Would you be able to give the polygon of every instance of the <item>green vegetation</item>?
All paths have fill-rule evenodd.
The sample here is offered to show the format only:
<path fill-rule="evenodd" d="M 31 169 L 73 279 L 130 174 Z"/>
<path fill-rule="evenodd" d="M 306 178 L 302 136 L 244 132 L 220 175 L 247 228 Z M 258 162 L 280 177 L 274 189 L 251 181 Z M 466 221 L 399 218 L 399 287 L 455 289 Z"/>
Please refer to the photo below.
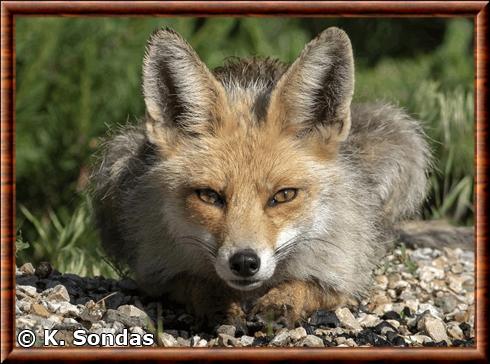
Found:
<path fill-rule="evenodd" d="M 224 18 L 205 19 L 187 18 L 95 18 L 89 19 L 24 17 L 16 20 L 16 133 L 17 222 L 18 229 L 17 262 L 49 260 L 58 270 L 80 274 L 116 276 L 114 269 L 104 260 L 96 232 L 91 221 L 85 191 L 92 156 L 108 127 L 126 123 L 133 123 L 145 112 L 140 85 L 141 62 L 147 37 L 156 28 L 163 25 L 171 26 L 186 38 L 210 67 L 219 66 L 225 57 L 255 55 L 276 57 L 287 62 L 293 61 L 306 42 L 327 26 L 336 25 L 345 29 L 352 39 L 356 61 L 356 101 L 384 100 L 398 104 L 423 121 L 434 152 L 434 171 L 431 176 L 431 190 L 423 212 L 424 218 L 444 218 L 456 224 L 473 224 L 473 181 L 474 175 L 472 22 L 466 19 L 358 19 Z"/>

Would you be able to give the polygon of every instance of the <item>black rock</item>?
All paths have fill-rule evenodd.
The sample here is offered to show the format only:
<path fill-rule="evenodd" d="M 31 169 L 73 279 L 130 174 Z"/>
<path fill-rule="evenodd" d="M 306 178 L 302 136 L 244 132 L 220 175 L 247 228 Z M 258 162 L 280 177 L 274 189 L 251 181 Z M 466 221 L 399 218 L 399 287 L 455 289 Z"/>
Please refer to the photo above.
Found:
<path fill-rule="evenodd" d="M 374 332 L 371 329 L 367 328 L 358 333 L 355 339 L 355 340 L 358 345 L 365 345 L 369 344 L 370 345 L 374 345 L 375 340 L 376 340 Z"/>
<path fill-rule="evenodd" d="M 340 322 L 336 315 L 334 311 L 317 310 L 312 315 L 310 320 L 310 324 L 314 326 L 324 326 L 328 328 L 335 328 L 340 326 Z"/>
<path fill-rule="evenodd" d="M 358 333 L 355 339 L 356 343 L 359 345 L 386 346 L 390 346 L 390 343 L 384 339 L 374 333 L 370 328 L 367 328 Z"/>
<path fill-rule="evenodd" d="M 61 277 L 57 277 L 55 281 L 51 281 L 46 288 L 51 288 L 59 284 L 62 284 L 67 290 L 70 296 L 70 301 L 74 301 L 76 299 L 81 296 L 84 296 L 83 289 L 83 285 L 82 285 L 78 283 L 74 280 L 69 277 L 59 276 Z"/>
<path fill-rule="evenodd" d="M 118 284 L 121 290 L 128 292 L 134 293 L 138 291 L 138 287 L 137 283 L 133 280 L 129 278 L 125 278 L 118 282 Z"/>
<path fill-rule="evenodd" d="M 378 334 L 385 335 L 387 335 L 387 332 L 397 332 L 397 331 L 392 325 L 385 321 L 383 321 L 381 322 L 372 329 Z"/>
<path fill-rule="evenodd" d="M 309 335 L 313 335 L 315 330 L 313 326 L 309 324 L 306 323 L 302 325 L 305 330 L 308 336 Z"/>
<path fill-rule="evenodd" d="M 108 291 L 104 286 L 100 286 L 96 288 L 95 291 L 97 293 L 107 293 Z"/>
<path fill-rule="evenodd" d="M 125 296 L 120 292 L 116 292 L 115 294 L 109 296 L 107 294 L 104 296 L 108 296 L 104 301 L 107 308 L 116 309 L 120 306 L 126 304 L 129 299 L 129 298 Z"/>
<path fill-rule="evenodd" d="M 89 291 L 94 291 L 99 287 L 99 283 L 93 278 L 90 278 L 86 280 L 86 289 Z"/>
<path fill-rule="evenodd" d="M 412 317 L 412 313 L 409 307 L 405 306 L 402 311 L 405 318 L 406 317 Z"/>
<path fill-rule="evenodd" d="M 106 279 L 103 277 L 98 276 L 94 278 L 98 281 L 99 289 L 98 287 L 99 291 L 101 286 L 102 287 L 107 291 L 109 291 L 111 290 L 112 284 L 111 280 L 107 279 Z"/>
<path fill-rule="evenodd" d="M 387 341 L 393 345 L 394 346 L 405 346 L 406 344 L 404 339 L 396 333 L 392 331 L 388 331 L 386 334 Z"/>
<path fill-rule="evenodd" d="M 466 339 L 469 339 L 471 336 L 471 327 L 468 323 L 464 322 L 462 322 L 459 326 L 461 330 L 462 330 L 464 335 Z"/>
<path fill-rule="evenodd" d="M 62 282 L 72 281 L 73 282 L 80 286 L 84 286 L 84 280 L 80 277 L 74 274 L 68 273 L 66 273 L 57 278 Z"/>
<path fill-rule="evenodd" d="M 56 287 L 58 285 L 62 284 L 61 282 L 57 280 L 48 279 L 44 279 L 39 281 L 39 284 L 43 284 L 45 285 L 45 289 L 48 289 Z"/>
<path fill-rule="evenodd" d="M 177 319 L 177 321 L 182 323 L 183 324 L 188 326 L 192 324 L 194 321 L 194 317 L 188 314 L 181 314 Z"/>
<path fill-rule="evenodd" d="M 465 347 L 471 347 L 475 345 L 474 339 L 464 340 L 463 340 L 456 339 L 452 341 L 452 345 L 454 346 Z"/>
<path fill-rule="evenodd" d="M 325 346 L 326 347 L 334 347 L 337 345 L 331 341 L 330 341 L 324 337 L 322 339 Z"/>
<path fill-rule="evenodd" d="M 400 321 L 401 319 L 400 315 L 397 312 L 393 311 L 387 311 L 382 317 L 382 319 L 389 320 L 395 320 Z"/>
<path fill-rule="evenodd" d="M 46 262 L 44 261 L 39 263 L 35 270 L 35 275 L 41 279 L 49 277 L 53 270 L 53 268 L 49 262 Z"/>
<path fill-rule="evenodd" d="M 416 333 L 419 331 L 418 328 L 420 320 L 426 316 L 426 315 L 430 315 L 430 312 L 431 311 L 427 310 L 422 313 L 416 316 L 415 320 L 407 325 L 407 326 L 410 330 L 412 333 Z"/>
<path fill-rule="evenodd" d="M 246 324 L 248 332 L 248 335 L 252 336 L 256 333 L 255 332 L 261 331 L 264 327 L 264 323 L 259 321 L 247 321 Z"/>
<path fill-rule="evenodd" d="M 397 335 L 395 332 L 390 330 L 391 331 L 387 331 L 386 335 L 385 335 L 387 340 L 391 343 L 393 340 Z"/>
<path fill-rule="evenodd" d="M 452 341 L 452 345 L 455 346 L 465 346 L 465 341 L 463 340 L 455 339 Z"/>
<path fill-rule="evenodd" d="M 245 321 L 243 320 L 236 320 L 236 322 L 234 322 L 235 328 L 236 328 L 235 337 L 240 337 L 244 335 L 248 335 L 248 328 Z"/>
<path fill-rule="evenodd" d="M 447 347 L 448 345 L 446 341 L 442 341 L 438 342 L 427 342 L 423 344 L 423 346 L 430 347 Z"/>
<path fill-rule="evenodd" d="M 203 339 L 206 339 L 204 340 L 209 341 L 214 338 L 214 335 L 211 334 L 207 332 L 201 332 L 197 335 L 199 336 Z"/>
<path fill-rule="evenodd" d="M 47 288 L 52 288 L 60 283 L 56 281 L 52 281 L 48 279 L 39 279 L 37 283 L 36 282 L 36 286 L 42 290 L 49 289 Z"/>
<path fill-rule="evenodd" d="M 258 337 L 254 339 L 252 343 L 252 346 L 257 347 L 267 346 L 270 340 L 266 337 Z"/>
<path fill-rule="evenodd" d="M 16 284 L 19 285 L 25 285 L 35 287 L 38 281 L 38 277 L 34 275 L 24 275 L 22 276 L 16 276 Z"/>
<path fill-rule="evenodd" d="M 393 346 L 390 343 L 381 337 L 379 336 L 377 336 L 377 338 L 375 342 L 374 346 L 378 347 L 391 346 Z"/>
<path fill-rule="evenodd" d="M 392 345 L 395 346 L 406 346 L 406 343 L 404 339 L 400 336 L 396 336 L 391 342 Z"/>
<path fill-rule="evenodd" d="M 108 291 L 110 292 L 114 291 L 118 291 L 119 289 L 119 285 L 117 281 L 113 279 L 107 279 L 105 280 L 106 284 L 105 285 Z"/>
<path fill-rule="evenodd" d="M 62 273 L 55 269 L 54 268 L 51 274 L 51 277 L 57 277 L 62 275 Z"/>

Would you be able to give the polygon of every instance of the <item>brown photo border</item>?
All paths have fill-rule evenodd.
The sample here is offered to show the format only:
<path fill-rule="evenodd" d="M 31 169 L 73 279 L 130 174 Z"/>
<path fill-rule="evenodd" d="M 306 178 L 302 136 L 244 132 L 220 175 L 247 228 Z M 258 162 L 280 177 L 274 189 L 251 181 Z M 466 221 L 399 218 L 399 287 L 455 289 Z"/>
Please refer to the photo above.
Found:
<path fill-rule="evenodd" d="M 487 152 L 488 128 L 487 108 L 488 96 L 488 1 L 310 1 L 306 2 L 286 1 L 140 1 L 136 2 L 120 1 L 92 2 L 88 1 L 6 1 L 1 3 L 1 282 L 1 361 L 27 361 L 128 360 L 132 361 L 149 360 L 303 360 L 320 360 L 419 361 L 424 360 L 489 362 L 488 337 L 488 276 L 489 265 L 487 224 L 488 178 L 489 161 Z M 476 120 L 475 137 L 475 162 L 476 168 L 475 183 L 476 291 L 476 315 L 475 319 L 476 347 L 472 348 L 278 348 L 43 348 L 24 349 L 15 347 L 14 340 L 15 259 L 14 255 L 15 233 L 15 44 L 15 18 L 19 16 L 258 16 L 349 17 L 470 17 L 474 19 L 475 113 Z"/>

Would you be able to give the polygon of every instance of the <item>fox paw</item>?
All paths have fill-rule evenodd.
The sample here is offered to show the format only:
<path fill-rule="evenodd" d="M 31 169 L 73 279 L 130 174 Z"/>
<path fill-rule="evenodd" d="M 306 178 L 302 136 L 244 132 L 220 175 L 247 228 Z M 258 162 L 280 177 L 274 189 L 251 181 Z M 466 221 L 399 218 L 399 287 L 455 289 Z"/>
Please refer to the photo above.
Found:
<path fill-rule="evenodd" d="M 267 325 L 274 324 L 284 326 L 291 328 L 295 326 L 295 324 L 301 320 L 301 311 L 298 306 L 293 297 L 282 291 L 276 288 L 269 291 L 266 295 L 260 298 L 251 311 L 251 315 L 256 317 L 260 321 L 261 321 Z"/>

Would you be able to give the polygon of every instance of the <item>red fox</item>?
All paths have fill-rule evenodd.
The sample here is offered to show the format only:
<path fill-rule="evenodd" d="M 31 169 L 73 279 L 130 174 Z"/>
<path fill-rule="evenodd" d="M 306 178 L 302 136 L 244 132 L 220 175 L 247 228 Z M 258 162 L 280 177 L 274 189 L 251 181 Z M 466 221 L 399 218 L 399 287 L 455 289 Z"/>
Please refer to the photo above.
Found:
<path fill-rule="evenodd" d="M 232 321 L 249 313 L 264 314 L 272 311 L 291 324 L 317 309 L 331 309 L 365 294 L 370 283 L 372 271 L 394 237 L 394 224 L 416 213 L 426 194 L 430 151 L 420 123 L 393 106 L 381 104 L 351 105 L 354 89 L 354 64 L 351 43 L 346 33 L 338 28 L 328 28 L 306 45 L 297 59 L 289 66 L 273 59 L 234 59 L 211 72 L 189 44 L 175 31 L 165 28 L 154 33 L 148 43 L 143 65 L 143 90 L 146 114 L 140 125 L 126 128 L 108 140 L 100 161 L 92 176 L 94 205 L 97 224 L 107 253 L 131 268 L 138 283 L 149 295 L 165 295 L 185 304 L 197 316 L 211 318 L 222 312 Z"/>

